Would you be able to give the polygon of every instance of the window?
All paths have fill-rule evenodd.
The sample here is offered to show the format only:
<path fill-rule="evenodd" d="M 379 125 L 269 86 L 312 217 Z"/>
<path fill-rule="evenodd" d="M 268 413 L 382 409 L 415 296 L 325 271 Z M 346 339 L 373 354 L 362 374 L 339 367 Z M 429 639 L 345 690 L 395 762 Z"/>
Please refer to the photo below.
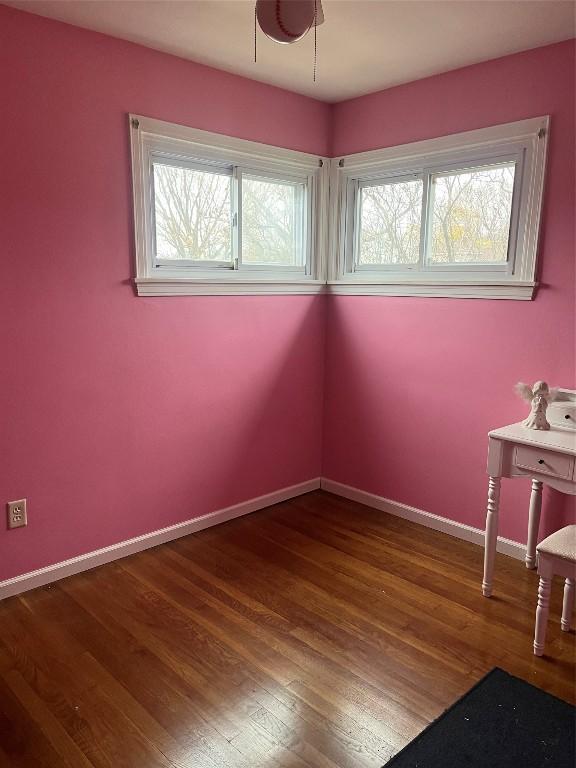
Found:
<path fill-rule="evenodd" d="M 333 240 L 330 288 L 335 292 L 460 297 L 531 298 L 535 287 L 536 255 L 546 149 L 548 118 L 539 118 L 378 151 L 353 155 L 336 160 L 331 180 L 335 210 L 331 211 L 338 234 Z"/>
<path fill-rule="evenodd" d="M 334 293 L 471 298 L 532 299 L 536 286 L 536 262 L 549 124 L 549 118 L 541 117 L 329 160 L 311 155 L 130 115 L 135 229 L 136 281 L 138 295 Z"/>
<path fill-rule="evenodd" d="M 506 266 L 508 260 L 512 215 L 512 205 L 516 165 L 514 161 L 474 167 L 466 167 L 445 172 L 424 172 L 411 178 L 403 176 L 361 183 L 358 188 L 357 245 L 353 263 L 356 269 L 372 269 L 385 266 L 424 271 L 430 268 L 450 268 L 460 265 Z"/>
<path fill-rule="evenodd" d="M 511 162 L 430 175 L 429 202 L 427 213 L 431 235 L 425 251 L 425 257 L 430 265 L 462 264 L 467 265 L 505 265 L 508 260 L 512 212 L 512 205 L 516 164 Z"/>
<path fill-rule="evenodd" d="M 232 238 L 231 234 L 232 210 L 232 170 L 219 170 L 186 164 L 152 159 L 153 182 L 155 265 L 195 264 L 207 266 L 213 265 L 230 266 L 232 259 Z"/>
<path fill-rule="evenodd" d="M 242 175 L 242 245 L 243 263 L 247 265 L 266 265 L 301 270 L 305 267 L 306 240 L 305 233 L 305 213 L 306 185 L 300 181 L 279 180 L 258 175 Z"/>
<path fill-rule="evenodd" d="M 398 264 L 410 265 L 418 263 L 420 243 L 423 184 L 421 179 L 410 179 L 400 178 L 381 182 L 363 184 L 359 188 L 358 245 L 356 264 L 358 268 Z"/>
<path fill-rule="evenodd" d="M 324 182 L 329 170 L 328 163 L 317 157 L 187 128 L 141 117 L 130 116 L 137 259 L 136 286 L 140 295 L 163 295 L 229 293 L 311 293 L 321 291 L 325 283 L 319 251 L 324 228 L 317 225 L 318 211 L 326 220 Z"/>

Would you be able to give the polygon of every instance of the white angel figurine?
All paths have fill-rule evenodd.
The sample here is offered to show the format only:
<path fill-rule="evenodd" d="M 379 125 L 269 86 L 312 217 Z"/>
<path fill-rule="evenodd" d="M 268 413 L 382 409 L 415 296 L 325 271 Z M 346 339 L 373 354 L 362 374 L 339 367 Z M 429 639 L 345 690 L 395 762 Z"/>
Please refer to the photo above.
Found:
<path fill-rule="evenodd" d="M 550 425 L 546 417 L 547 405 L 556 398 L 558 390 L 555 388 L 551 390 L 545 381 L 538 381 L 531 387 L 521 382 L 515 385 L 515 389 L 518 395 L 531 404 L 531 410 L 530 415 L 521 423 L 528 428 L 538 430 L 550 430 Z"/>

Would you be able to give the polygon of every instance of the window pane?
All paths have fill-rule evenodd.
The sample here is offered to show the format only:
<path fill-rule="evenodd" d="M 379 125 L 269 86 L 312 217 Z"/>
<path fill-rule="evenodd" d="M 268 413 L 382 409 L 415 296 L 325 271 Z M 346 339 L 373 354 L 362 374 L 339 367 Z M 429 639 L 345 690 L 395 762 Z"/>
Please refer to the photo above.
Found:
<path fill-rule="evenodd" d="M 510 164 L 432 177 L 433 213 L 429 260 L 433 263 L 506 263 L 507 257 L 515 168 L 514 164 Z"/>
<path fill-rule="evenodd" d="M 358 257 L 358 264 L 394 265 L 399 264 L 411 264 L 419 262 L 419 253 L 423 184 L 421 179 L 363 187 L 360 190 L 360 227 Z"/>
<path fill-rule="evenodd" d="M 305 185 L 289 183 L 243 175 L 242 180 L 242 264 L 262 264 L 288 266 L 304 266 L 305 262 L 303 229 L 304 215 Z"/>
<path fill-rule="evenodd" d="M 231 176 L 183 167 L 154 163 L 154 195 L 156 254 L 157 260 L 231 261 Z"/>

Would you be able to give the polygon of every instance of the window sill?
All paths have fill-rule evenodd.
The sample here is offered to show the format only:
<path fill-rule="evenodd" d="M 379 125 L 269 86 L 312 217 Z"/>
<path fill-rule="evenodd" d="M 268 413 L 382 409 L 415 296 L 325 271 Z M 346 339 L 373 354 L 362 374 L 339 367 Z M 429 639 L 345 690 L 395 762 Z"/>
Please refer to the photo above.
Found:
<path fill-rule="evenodd" d="M 148 277 L 134 279 L 138 296 L 159 297 L 163 296 L 218 295 L 309 295 L 327 292 L 336 295 L 352 295 L 438 298 L 531 300 L 534 296 L 538 284 L 534 282 L 489 281 L 421 281 L 389 282 L 385 283 L 367 280 L 351 280 L 325 281 L 308 279 L 294 280 L 266 280 L 232 279 L 224 280 L 193 278 Z"/>
<path fill-rule="evenodd" d="M 136 288 L 138 296 L 177 296 L 200 295 L 305 295 L 321 293 L 325 290 L 325 281 L 306 279 L 297 280 L 231 279 L 226 280 L 190 278 L 148 277 L 135 279 Z"/>
<path fill-rule="evenodd" d="M 537 287 L 537 283 L 529 281 L 456 281 L 444 282 L 436 280 L 412 282 L 408 281 L 389 282 L 385 283 L 367 280 L 357 280 L 348 280 L 328 281 L 328 292 L 339 295 L 363 295 L 413 297 L 467 298 L 531 300 Z"/>

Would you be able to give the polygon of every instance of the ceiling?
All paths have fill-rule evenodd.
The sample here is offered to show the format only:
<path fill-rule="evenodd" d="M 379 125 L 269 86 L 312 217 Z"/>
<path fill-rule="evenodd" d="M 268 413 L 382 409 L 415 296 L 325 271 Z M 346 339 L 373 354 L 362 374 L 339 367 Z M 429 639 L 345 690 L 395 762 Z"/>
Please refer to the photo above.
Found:
<path fill-rule="evenodd" d="M 254 1 L 240 0 L 22 0 L 4 4 L 111 35 L 327 101 L 335 102 L 481 61 L 575 37 L 575 4 L 569 0 L 322 0 L 326 21 L 318 30 L 318 81 L 313 82 L 313 34 L 290 46 L 276 44 L 258 32 L 258 63 L 253 62 L 254 30 Z"/>

